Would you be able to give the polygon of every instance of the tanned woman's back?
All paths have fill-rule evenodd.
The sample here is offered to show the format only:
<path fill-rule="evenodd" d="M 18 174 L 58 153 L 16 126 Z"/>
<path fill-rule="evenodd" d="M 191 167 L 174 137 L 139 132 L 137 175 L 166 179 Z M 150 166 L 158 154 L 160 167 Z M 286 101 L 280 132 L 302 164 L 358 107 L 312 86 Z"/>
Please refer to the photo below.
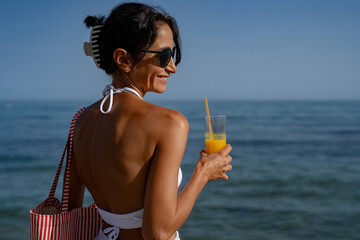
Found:
<path fill-rule="evenodd" d="M 151 164 L 151 160 L 155 151 L 156 141 L 156 130 L 161 124 L 160 116 L 170 112 L 170 110 L 144 102 L 132 93 L 122 93 L 114 96 L 114 105 L 110 114 L 102 114 L 99 110 L 99 102 L 92 105 L 83 112 L 76 123 L 76 130 L 74 140 L 74 161 L 80 178 L 91 193 L 98 207 L 107 211 L 118 214 L 124 214 L 136 211 L 144 207 L 144 198 L 147 179 Z M 122 230 L 120 237 L 125 239 L 126 232 L 137 232 L 137 236 L 141 235 L 141 231 L 137 229 L 131 230 Z"/>

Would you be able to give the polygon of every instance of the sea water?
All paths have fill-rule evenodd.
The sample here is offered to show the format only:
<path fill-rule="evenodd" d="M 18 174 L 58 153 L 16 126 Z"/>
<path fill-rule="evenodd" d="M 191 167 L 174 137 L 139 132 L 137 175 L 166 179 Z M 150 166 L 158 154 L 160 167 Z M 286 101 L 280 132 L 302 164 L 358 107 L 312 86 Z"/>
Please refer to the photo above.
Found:
<path fill-rule="evenodd" d="M 179 231 L 181 238 L 186 240 L 233 239 L 241 240 L 282 239 L 360 239 L 360 101 L 213 101 L 209 100 L 211 115 L 222 114 L 227 115 L 227 142 L 232 145 L 233 169 L 229 174 L 229 181 L 218 180 L 208 183 L 199 196 L 188 219 Z M 71 118 L 76 111 L 91 102 L 81 101 L 0 101 L 0 239 L 29 239 L 29 210 L 46 198 L 50 188 L 66 139 Z M 200 151 L 204 146 L 204 121 L 205 109 L 202 101 L 164 101 L 157 104 L 180 111 L 188 120 L 190 125 L 188 141 L 181 167 L 184 175 L 183 187 L 191 176 Z M 84 206 L 92 202 L 90 194 L 86 193 Z"/>

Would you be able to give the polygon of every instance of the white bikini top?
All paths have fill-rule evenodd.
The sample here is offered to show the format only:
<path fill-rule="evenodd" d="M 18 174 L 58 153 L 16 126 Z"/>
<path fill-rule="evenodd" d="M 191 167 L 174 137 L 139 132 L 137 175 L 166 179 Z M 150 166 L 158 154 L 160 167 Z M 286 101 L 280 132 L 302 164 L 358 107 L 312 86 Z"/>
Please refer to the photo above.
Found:
<path fill-rule="evenodd" d="M 113 103 L 113 94 L 124 92 L 130 92 L 134 94 L 140 98 L 141 99 L 143 99 L 137 91 L 131 88 L 127 87 L 116 89 L 112 84 L 108 84 L 103 91 L 103 95 L 104 97 L 101 103 L 100 107 L 100 111 L 104 114 L 108 114 L 111 110 Z M 103 106 L 105 102 L 106 102 L 108 98 L 110 98 L 110 102 L 107 110 L 105 111 L 103 110 Z"/>
<path fill-rule="evenodd" d="M 105 222 L 112 226 L 105 229 L 104 228 L 104 232 L 108 237 L 109 239 L 113 240 L 117 239 L 118 235 L 119 235 L 120 229 L 128 229 L 141 228 L 142 226 L 143 215 L 144 209 L 137 210 L 137 211 L 125 214 L 116 214 L 103 210 L 98 207 L 97 208 L 97 209 L 100 215 Z M 179 168 L 178 177 L 178 188 L 181 184 L 182 178 L 182 173 L 181 168 Z"/>
<path fill-rule="evenodd" d="M 97 207 L 97 209 L 100 215 L 105 222 L 113 226 L 104 229 L 104 233 L 108 236 L 109 239 L 114 240 L 118 237 L 120 229 L 128 229 L 141 228 L 142 226 L 143 215 L 144 209 L 137 210 L 137 211 L 126 214 L 116 214 L 109 212 Z M 110 113 L 113 103 L 113 94 L 124 92 L 129 92 L 133 93 L 142 99 L 139 93 L 133 89 L 127 87 L 119 89 L 115 89 L 113 85 L 107 85 L 103 92 L 104 97 L 101 103 L 100 107 L 100 111 L 104 114 Z M 182 178 L 182 173 L 181 168 L 179 168 L 178 177 L 178 188 L 181 184 Z M 103 111 L 103 105 L 109 97 L 110 101 L 108 109 L 105 111 Z"/>

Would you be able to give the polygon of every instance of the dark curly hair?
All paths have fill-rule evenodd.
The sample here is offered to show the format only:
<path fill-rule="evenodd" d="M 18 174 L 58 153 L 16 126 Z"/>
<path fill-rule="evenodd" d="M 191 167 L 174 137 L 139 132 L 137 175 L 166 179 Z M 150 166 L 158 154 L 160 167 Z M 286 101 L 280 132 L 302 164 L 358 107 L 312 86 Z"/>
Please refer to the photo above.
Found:
<path fill-rule="evenodd" d="M 175 19 L 165 13 L 165 11 L 159 7 L 155 7 L 139 3 L 124 3 L 114 8 L 109 16 L 106 20 L 104 16 L 87 16 L 84 21 L 84 22 L 88 28 L 98 25 L 103 25 L 103 27 L 98 40 L 100 57 L 100 68 L 104 70 L 108 74 L 115 74 L 117 67 L 113 59 L 113 54 L 116 48 L 123 48 L 131 55 L 133 62 L 133 66 L 137 64 L 144 57 L 145 53 L 139 50 L 148 50 L 154 42 L 157 35 L 158 27 L 160 22 L 168 24 L 172 31 L 173 35 L 175 55 L 175 65 L 177 65 L 181 60 L 180 37 L 178 27 Z"/>

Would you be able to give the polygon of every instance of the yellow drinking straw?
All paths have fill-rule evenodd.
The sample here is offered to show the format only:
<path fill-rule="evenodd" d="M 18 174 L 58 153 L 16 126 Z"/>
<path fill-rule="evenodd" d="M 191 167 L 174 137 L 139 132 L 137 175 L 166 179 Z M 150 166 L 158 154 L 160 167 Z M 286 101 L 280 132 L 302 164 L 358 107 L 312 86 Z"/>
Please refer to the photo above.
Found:
<path fill-rule="evenodd" d="M 210 137 L 212 141 L 213 139 L 213 133 L 211 124 L 210 115 L 208 104 L 207 99 L 206 97 L 204 100 L 205 101 L 205 105 L 207 114 L 207 118 L 209 127 Z"/>

